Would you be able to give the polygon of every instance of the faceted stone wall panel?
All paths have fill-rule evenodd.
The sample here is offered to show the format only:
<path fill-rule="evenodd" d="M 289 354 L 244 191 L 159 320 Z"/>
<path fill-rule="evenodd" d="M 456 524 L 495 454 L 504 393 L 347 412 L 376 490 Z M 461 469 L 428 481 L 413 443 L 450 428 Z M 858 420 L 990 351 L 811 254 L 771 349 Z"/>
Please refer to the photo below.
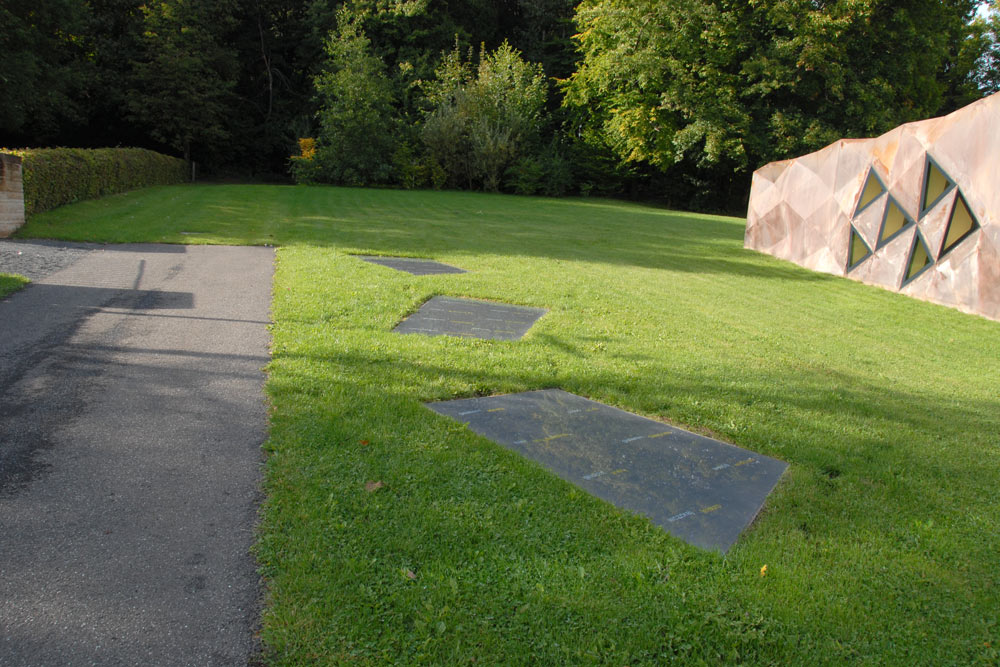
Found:
<path fill-rule="evenodd" d="M 766 165 L 753 174 L 744 247 L 764 252 L 814 270 L 850 278 L 1000 321 L 1000 168 L 1000 94 L 995 94 L 943 117 L 906 124 L 873 139 L 843 139 L 815 153 Z"/>

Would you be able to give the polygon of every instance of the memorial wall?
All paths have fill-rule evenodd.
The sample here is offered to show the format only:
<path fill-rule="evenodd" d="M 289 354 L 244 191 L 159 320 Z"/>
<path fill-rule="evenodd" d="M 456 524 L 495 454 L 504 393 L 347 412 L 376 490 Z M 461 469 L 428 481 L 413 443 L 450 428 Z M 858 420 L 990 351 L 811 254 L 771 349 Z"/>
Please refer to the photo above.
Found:
<path fill-rule="evenodd" d="M 1000 94 L 995 94 L 943 117 L 905 124 L 875 139 L 843 139 L 812 154 L 766 165 L 753 174 L 744 245 L 814 270 L 839 275 L 1000 321 L 1000 227 L 996 218 L 1000 208 Z"/>

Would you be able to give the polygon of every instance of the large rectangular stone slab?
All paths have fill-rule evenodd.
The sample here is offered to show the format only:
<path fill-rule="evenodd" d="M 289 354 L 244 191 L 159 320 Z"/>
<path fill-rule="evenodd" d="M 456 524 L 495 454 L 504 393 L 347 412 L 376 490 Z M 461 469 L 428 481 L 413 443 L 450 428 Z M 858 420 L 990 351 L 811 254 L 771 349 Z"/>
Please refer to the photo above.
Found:
<path fill-rule="evenodd" d="M 427 259 L 380 256 L 364 256 L 357 256 L 364 261 L 384 266 L 415 275 L 454 274 L 466 273 L 464 269 Z"/>
<path fill-rule="evenodd" d="M 673 535 L 701 548 L 726 552 L 755 517 L 788 465 L 784 462 L 556 389 L 550 389 L 516 394 L 429 403 L 427 408 L 467 424 L 472 430 L 535 461 L 562 478 L 619 507 L 645 515 Z"/>
<path fill-rule="evenodd" d="M 402 321 L 394 330 L 398 333 L 416 333 L 428 335 L 446 335 L 498 340 L 519 340 L 546 311 L 545 309 L 524 307 L 472 299 L 435 296 L 423 304 L 419 310 Z"/>

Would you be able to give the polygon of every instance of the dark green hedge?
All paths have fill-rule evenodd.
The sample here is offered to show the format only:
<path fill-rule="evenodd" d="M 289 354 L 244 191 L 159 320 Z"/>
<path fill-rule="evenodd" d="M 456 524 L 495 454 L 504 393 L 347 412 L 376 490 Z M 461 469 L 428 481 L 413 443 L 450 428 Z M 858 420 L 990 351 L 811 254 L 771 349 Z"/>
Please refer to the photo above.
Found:
<path fill-rule="evenodd" d="M 184 160 L 144 149 L 132 148 L 72 149 L 68 148 L 1 150 L 22 157 L 25 217 L 76 201 L 96 198 L 149 186 L 179 183 L 187 180 L 189 172 Z"/>

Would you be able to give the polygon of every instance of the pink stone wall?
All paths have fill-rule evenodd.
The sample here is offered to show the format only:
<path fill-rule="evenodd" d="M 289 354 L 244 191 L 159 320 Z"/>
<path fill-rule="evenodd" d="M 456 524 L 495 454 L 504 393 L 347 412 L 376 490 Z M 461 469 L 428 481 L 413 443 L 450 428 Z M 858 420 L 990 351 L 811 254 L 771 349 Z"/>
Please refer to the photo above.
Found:
<path fill-rule="evenodd" d="M 877 138 L 841 140 L 815 153 L 766 165 L 753 174 L 744 246 L 794 262 L 810 269 L 854 279 L 1000 321 L 1000 106 L 1000 93 L 963 108 L 947 116 L 903 125 Z M 945 253 L 946 232 L 961 198 L 975 221 L 971 233 Z M 929 165 L 948 178 L 949 186 L 933 206 L 923 207 Z M 907 224 L 896 235 L 888 237 L 882 226 L 893 204 L 904 214 Z M 915 243 L 928 247 L 930 263 L 925 270 L 914 273 L 909 263 Z M 867 207 L 858 206 L 872 171 L 885 188 Z M 848 265 L 853 235 L 859 236 L 872 253 L 862 261 Z"/>
<path fill-rule="evenodd" d="M 22 166 L 20 157 L 6 154 L 0 154 L 0 238 L 5 238 L 25 223 L 22 177 Z"/>

